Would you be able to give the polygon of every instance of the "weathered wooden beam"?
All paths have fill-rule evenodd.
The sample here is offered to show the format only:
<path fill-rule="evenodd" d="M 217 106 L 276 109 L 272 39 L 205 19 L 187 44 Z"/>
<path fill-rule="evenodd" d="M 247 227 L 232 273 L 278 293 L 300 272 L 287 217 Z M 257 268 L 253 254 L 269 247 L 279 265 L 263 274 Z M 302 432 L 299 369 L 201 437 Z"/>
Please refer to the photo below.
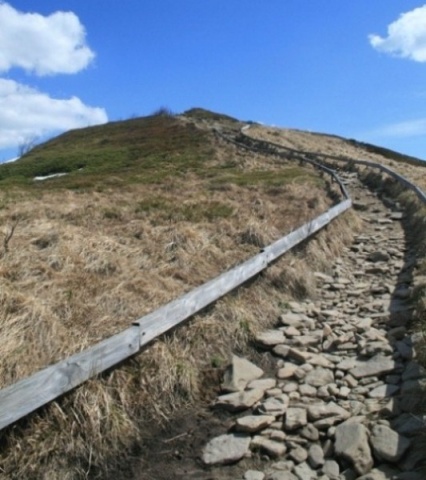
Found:
<path fill-rule="evenodd" d="M 137 327 L 133 326 L 109 338 L 80 353 L 71 356 L 67 359 L 42 370 L 37 373 L 10 386 L 0 390 L 0 430 L 86 381 L 120 362 L 139 351 L 139 331 Z"/>

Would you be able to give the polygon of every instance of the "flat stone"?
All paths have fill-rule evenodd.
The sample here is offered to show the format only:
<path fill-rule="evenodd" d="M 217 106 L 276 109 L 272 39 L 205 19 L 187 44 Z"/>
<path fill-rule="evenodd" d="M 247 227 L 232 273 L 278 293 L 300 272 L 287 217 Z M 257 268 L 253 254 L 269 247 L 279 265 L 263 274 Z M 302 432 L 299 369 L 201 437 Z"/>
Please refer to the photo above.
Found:
<path fill-rule="evenodd" d="M 310 385 L 306 384 L 302 384 L 299 388 L 299 391 L 302 396 L 315 397 L 317 393 L 317 392 L 316 388 Z"/>
<path fill-rule="evenodd" d="M 336 367 L 338 370 L 342 370 L 345 371 L 353 369 L 357 364 L 358 362 L 355 357 L 344 358 L 341 362 L 338 363 Z"/>
<path fill-rule="evenodd" d="M 211 440 L 203 449 L 202 458 L 203 462 L 208 465 L 224 464 L 228 464 L 236 462 L 246 455 L 249 450 L 250 440 L 250 436 L 238 434 L 225 434 Z"/>
<path fill-rule="evenodd" d="M 364 377 L 380 375 L 391 372 L 395 369 L 396 363 L 393 359 L 379 355 L 376 356 L 367 361 L 357 361 L 354 368 L 351 369 L 349 373 L 356 378 L 362 378 Z"/>
<path fill-rule="evenodd" d="M 296 476 L 299 480 L 315 480 L 317 477 L 316 472 L 313 470 L 311 468 L 306 462 L 304 462 L 294 467 L 294 472 Z"/>
<path fill-rule="evenodd" d="M 238 431 L 245 432 L 253 433 L 263 429 L 267 427 L 272 424 L 275 420 L 275 416 L 271 415 L 249 415 L 247 416 L 238 418 L 236 421 L 236 428 Z"/>
<path fill-rule="evenodd" d="M 326 404 L 316 405 L 311 405 L 307 407 L 308 415 L 309 419 L 314 421 L 329 417 L 336 417 L 336 420 L 344 421 L 350 417 L 350 412 L 333 402 L 330 402 Z"/>
<path fill-rule="evenodd" d="M 297 365 L 290 363 L 285 363 L 283 367 L 278 370 L 277 375 L 278 378 L 281 379 L 291 378 L 299 367 Z"/>
<path fill-rule="evenodd" d="M 276 384 L 276 379 L 266 378 L 264 379 L 260 379 L 251 381 L 247 386 L 247 389 L 257 389 L 265 391 L 275 388 Z"/>
<path fill-rule="evenodd" d="M 384 425 L 375 425 L 372 430 L 372 434 L 370 439 L 374 454 L 379 460 L 388 461 L 395 464 L 402 456 L 409 447 L 411 443 L 409 439 L 399 434 L 390 428 Z"/>
<path fill-rule="evenodd" d="M 298 478 L 294 474 L 289 471 L 275 471 L 267 476 L 267 480 L 298 480 Z"/>
<path fill-rule="evenodd" d="M 265 474 L 262 472 L 255 470 L 248 470 L 244 475 L 244 480 L 264 480 L 265 478 Z"/>
<path fill-rule="evenodd" d="M 256 403 L 264 397 L 264 391 L 260 389 L 253 389 L 241 392 L 236 392 L 223 395 L 219 396 L 213 406 L 223 408 L 230 411 L 235 412 L 250 408 Z"/>
<path fill-rule="evenodd" d="M 297 328 L 304 325 L 306 322 L 311 320 L 305 315 L 301 313 L 297 313 L 289 312 L 291 313 L 282 314 L 279 318 L 281 324 L 287 326 L 289 326 Z"/>
<path fill-rule="evenodd" d="M 232 392 L 243 391 L 250 381 L 260 378 L 263 375 L 264 371 L 246 359 L 233 355 L 231 365 L 226 370 L 224 374 L 224 380 L 221 386 L 222 390 L 228 392 Z"/>
<path fill-rule="evenodd" d="M 263 413 L 278 416 L 284 414 L 286 411 L 289 403 L 289 399 L 287 395 L 282 394 L 277 396 L 268 398 L 264 401 L 262 403 L 259 407 L 259 411 Z"/>
<path fill-rule="evenodd" d="M 369 398 L 374 398 L 381 399 L 393 396 L 395 393 L 399 391 L 399 386 L 390 384 L 385 384 L 377 387 L 371 390 L 368 394 Z"/>
<path fill-rule="evenodd" d="M 255 337 L 255 341 L 259 344 L 266 347 L 271 347 L 279 344 L 283 344 L 286 340 L 286 339 L 282 331 L 276 330 L 267 330 L 257 334 Z"/>
<path fill-rule="evenodd" d="M 403 413 L 392 421 L 392 428 L 399 433 L 403 435 L 414 435 L 420 432 L 426 428 L 426 415 L 414 415 L 410 413 Z"/>
<path fill-rule="evenodd" d="M 387 466 L 384 465 L 377 468 L 372 469 L 370 472 L 357 478 L 357 480 L 387 480 L 396 478 L 398 479 L 400 478 L 397 471 Z"/>
<path fill-rule="evenodd" d="M 307 424 L 307 413 L 305 408 L 289 407 L 286 412 L 285 416 L 284 425 L 284 430 L 294 430 L 302 427 Z"/>
<path fill-rule="evenodd" d="M 286 453 L 287 450 L 285 445 L 283 443 L 271 440 L 262 436 L 257 435 L 253 437 L 250 443 L 250 448 L 255 450 L 259 449 L 263 451 L 268 455 L 274 458 L 282 456 Z"/>
<path fill-rule="evenodd" d="M 321 367 L 317 367 L 306 375 L 305 379 L 305 383 L 306 383 L 312 386 L 317 387 L 323 386 L 328 384 L 334 382 L 334 376 L 331 370 Z"/>
<path fill-rule="evenodd" d="M 412 361 L 407 364 L 402 375 L 402 380 L 404 381 L 409 380 L 413 380 L 419 378 L 426 377 L 426 369 L 422 366 L 416 362 Z"/>
<path fill-rule="evenodd" d="M 352 464 L 359 475 L 363 475 L 371 470 L 373 463 L 371 452 L 368 442 L 368 430 L 364 425 L 356 423 L 346 423 L 346 422 L 336 427 L 335 436 L 335 452 L 338 457 L 341 457 L 347 460 Z"/>
<path fill-rule="evenodd" d="M 308 453 L 304 448 L 300 446 L 297 446 L 291 450 L 288 454 L 289 458 L 293 460 L 294 462 L 299 463 L 304 462 L 308 457 Z"/>

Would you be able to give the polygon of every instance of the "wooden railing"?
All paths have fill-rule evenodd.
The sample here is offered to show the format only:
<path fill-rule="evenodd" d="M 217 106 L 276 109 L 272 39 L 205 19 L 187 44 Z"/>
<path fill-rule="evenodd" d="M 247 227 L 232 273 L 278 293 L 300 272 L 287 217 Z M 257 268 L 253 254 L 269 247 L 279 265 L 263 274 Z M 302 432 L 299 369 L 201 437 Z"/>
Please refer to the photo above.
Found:
<path fill-rule="evenodd" d="M 349 209 L 352 204 L 347 191 L 335 172 L 325 167 L 321 167 L 337 181 L 343 194 L 344 200 L 321 215 L 263 249 L 263 251 L 248 260 L 151 313 L 137 320 L 127 329 L 85 350 L 40 371 L 12 385 L 0 390 L 0 430 L 81 384 L 87 380 L 110 368 L 135 354 L 144 346 L 155 338 L 171 329 L 234 289 L 248 281 L 289 250 L 313 235 L 339 215 Z"/>
<path fill-rule="evenodd" d="M 0 430 L 81 384 L 87 380 L 116 365 L 140 351 L 149 342 L 176 326 L 232 290 L 248 281 L 289 250 L 310 237 L 352 206 L 351 200 L 343 184 L 334 171 L 309 157 L 316 155 L 311 152 L 302 152 L 284 147 L 275 143 L 260 141 L 247 137 L 250 141 L 283 151 L 289 151 L 296 155 L 304 155 L 303 160 L 326 172 L 339 184 L 344 200 L 313 220 L 263 249 L 263 251 L 248 260 L 151 313 L 137 320 L 127 329 L 83 351 L 44 369 L 12 385 L 0 390 Z M 415 185 L 389 168 L 377 163 L 350 159 L 351 163 L 379 169 L 394 178 L 407 188 L 411 189 L 422 201 L 426 203 L 425 193 Z M 345 161 L 340 157 L 322 154 L 320 158 L 328 158 L 332 160 Z M 232 143 L 242 144 L 228 138 Z"/>

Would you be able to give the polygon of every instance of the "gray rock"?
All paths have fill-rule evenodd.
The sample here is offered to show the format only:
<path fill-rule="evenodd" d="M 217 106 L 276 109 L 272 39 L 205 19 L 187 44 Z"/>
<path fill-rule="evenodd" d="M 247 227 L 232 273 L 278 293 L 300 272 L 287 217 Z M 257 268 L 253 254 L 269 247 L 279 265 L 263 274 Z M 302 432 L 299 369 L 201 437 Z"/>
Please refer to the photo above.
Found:
<path fill-rule="evenodd" d="M 267 480 L 298 480 L 298 479 L 294 474 L 289 471 L 275 471 L 267 476 Z"/>
<path fill-rule="evenodd" d="M 306 426 L 301 429 L 299 433 L 302 437 L 308 439 L 306 440 L 317 441 L 319 438 L 319 432 L 317 428 L 313 425 L 311 424 L 307 424 Z"/>
<path fill-rule="evenodd" d="M 255 341 L 259 344 L 266 347 L 270 347 L 282 344 L 286 341 L 286 339 L 282 331 L 276 330 L 268 330 L 260 333 L 255 336 Z"/>
<path fill-rule="evenodd" d="M 385 480 L 394 479 L 398 472 L 386 466 L 382 466 L 378 468 L 375 468 L 366 474 L 362 475 L 362 476 L 357 478 L 357 480 Z"/>
<path fill-rule="evenodd" d="M 264 374 L 263 370 L 259 368 L 251 362 L 243 358 L 234 355 L 232 358 L 232 363 L 226 370 L 224 374 L 224 380 L 221 386 L 222 390 L 228 392 L 234 392 L 243 391 L 250 381 L 260 378 Z"/>
<path fill-rule="evenodd" d="M 248 415 L 250 416 L 241 417 L 236 420 L 236 428 L 238 431 L 245 432 L 253 433 L 263 429 L 267 427 L 272 424 L 275 420 L 275 416 L 269 415 Z"/>
<path fill-rule="evenodd" d="M 322 472 L 325 474 L 332 480 L 338 479 L 340 473 L 340 469 L 339 465 L 336 461 L 332 460 L 326 460 L 322 468 Z"/>
<path fill-rule="evenodd" d="M 276 386 L 276 379 L 266 378 L 264 379 L 260 379 L 251 381 L 247 386 L 247 389 L 258 389 L 266 391 L 272 389 Z"/>
<path fill-rule="evenodd" d="M 397 417 L 392 423 L 392 428 L 399 433 L 403 435 L 413 435 L 418 433 L 426 428 L 426 415 L 414 415 L 410 413 L 404 413 Z"/>
<path fill-rule="evenodd" d="M 317 468 L 323 465 L 325 461 L 324 457 L 324 453 L 320 445 L 316 444 L 312 444 L 309 448 L 308 453 L 308 462 L 312 468 L 316 469 Z"/>
<path fill-rule="evenodd" d="M 385 384 L 377 387 L 371 390 L 367 395 L 371 398 L 382 399 L 393 396 L 395 393 L 399 391 L 399 386 L 390 384 Z"/>
<path fill-rule="evenodd" d="M 208 443 L 203 449 L 202 458 L 203 462 L 208 465 L 224 464 L 228 464 L 236 462 L 246 455 L 249 451 L 250 437 L 245 435 L 237 434 L 226 434 L 215 438 Z"/>
<path fill-rule="evenodd" d="M 294 462 L 299 463 L 304 462 L 308 457 L 308 453 L 303 447 L 299 446 L 297 446 L 290 451 L 288 455 Z"/>
<path fill-rule="evenodd" d="M 252 407 L 256 403 L 264 397 L 264 391 L 259 389 L 246 390 L 248 391 L 231 393 L 219 396 L 215 402 L 214 406 L 223 408 L 227 410 L 235 412 L 243 410 Z"/>
<path fill-rule="evenodd" d="M 305 461 L 294 468 L 294 472 L 298 480 L 315 480 L 317 479 L 317 475 L 315 471 L 311 469 L 311 468 Z"/>
<path fill-rule="evenodd" d="M 277 377 L 280 379 L 284 379 L 291 378 L 299 367 L 297 365 L 290 363 L 286 362 L 288 363 L 284 363 L 283 367 L 279 369 L 277 373 Z"/>
<path fill-rule="evenodd" d="M 248 470 L 244 475 L 244 480 L 264 480 L 265 478 L 265 474 L 262 472 L 255 470 Z"/>
<path fill-rule="evenodd" d="M 289 407 L 286 412 L 285 416 L 284 427 L 285 430 L 294 430 L 299 428 L 307 424 L 307 413 L 305 408 Z"/>
<path fill-rule="evenodd" d="M 310 385 L 316 387 L 320 387 L 328 384 L 334 382 L 334 377 L 332 372 L 330 369 L 319 367 L 317 367 L 306 375 L 305 382 Z"/>
<path fill-rule="evenodd" d="M 334 417 L 338 421 L 342 421 L 347 419 L 350 417 L 350 413 L 345 409 L 333 402 L 328 402 L 330 403 L 318 405 L 311 405 L 307 407 L 309 419 L 314 421 L 329 417 Z"/>
<path fill-rule="evenodd" d="M 268 439 L 262 436 L 254 436 L 250 443 L 250 448 L 256 450 L 260 449 L 261 450 L 271 457 L 276 458 L 284 455 L 287 451 L 286 447 L 283 443 Z"/>
<path fill-rule="evenodd" d="M 372 431 L 372 435 L 370 439 L 374 454 L 378 459 L 394 463 L 398 462 L 402 456 L 410 446 L 410 440 L 404 437 L 385 425 L 375 425 Z"/>
<path fill-rule="evenodd" d="M 424 399 L 426 395 L 426 378 L 420 378 L 413 380 L 408 380 L 402 383 L 399 401 L 400 408 L 406 412 L 411 412 L 415 411 L 424 403 Z"/>
<path fill-rule="evenodd" d="M 380 355 L 378 355 L 367 361 L 357 361 L 355 367 L 351 369 L 349 373 L 356 378 L 362 378 L 364 377 L 380 375 L 391 372 L 395 369 L 396 363 L 393 359 Z"/>
<path fill-rule="evenodd" d="M 286 313 L 281 315 L 279 319 L 281 324 L 287 326 L 295 327 L 296 328 L 301 327 L 308 322 L 308 323 L 312 321 L 311 319 L 302 313 L 295 313 L 289 312 L 291 313 Z"/>
<path fill-rule="evenodd" d="M 277 396 L 268 398 L 264 401 L 262 403 L 259 407 L 259 411 L 263 413 L 278 416 L 284 414 L 286 411 L 289 403 L 289 399 L 287 395 L 282 394 Z"/>
<path fill-rule="evenodd" d="M 416 362 L 411 361 L 407 364 L 402 375 L 402 380 L 404 381 L 408 380 L 412 380 L 424 377 L 426 377 L 426 369 Z"/>
<path fill-rule="evenodd" d="M 349 468 L 350 469 L 345 469 L 340 475 L 339 480 L 356 480 L 358 476 L 354 470 Z"/>
<path fill-rule="evenodd" d="M 368 442 L 368 431 L 364 425 L 353 423 L 344 423 L 336 427 L 335 438 L 335 451 L 336 455 L 350 461 L 359 475 L 363 475 L 371 470 L 373 463 L 371 452 Z"/>

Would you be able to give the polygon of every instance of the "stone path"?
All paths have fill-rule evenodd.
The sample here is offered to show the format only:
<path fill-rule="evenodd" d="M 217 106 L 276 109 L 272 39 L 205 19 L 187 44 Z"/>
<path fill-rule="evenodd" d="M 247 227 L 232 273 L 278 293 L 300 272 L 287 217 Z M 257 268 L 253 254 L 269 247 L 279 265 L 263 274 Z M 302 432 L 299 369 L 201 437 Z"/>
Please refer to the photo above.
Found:
<path fill-rule="evenodd" d="M 361 187 L 355 174 L 345 174 L 355 206 L 365 221 L 365 229 L 334 263 L 331 274 L 317 273 L 317 301 L 290 302 L 275 329 L 259 333 L 256 339 L 260 349 L 271 349 L 277 360 L 275 377 L 265 378 L 263 371 L 246 360 L 235 357 L 222 385 L 223 393 L 217 398 L 215 407 L 235 412 L 235 422 L 230 430 L 211 440 L 203 449 L 203 462 L 209 465 L 233 463 L 258 451 L 263 461 L 261 470 L 248 470 L 244 476 L 244 480 L 380 480 L 384 479 L 419 480 L 425 477 L 415 471 L 423 456 L 415 436 L 425 424 L 426 416 L 413 415 L 421 401 L 420 391 L 426 385 L 426 372 L 414 361 L 417 336 L 408 334 L 406 327 L 411 315 L 408 299 L 411 291 L 413 259 L 406 247 L 402 224 L 403 214 L 395 204 L 388 200 L 388 208 L 373 194 Z"/>

